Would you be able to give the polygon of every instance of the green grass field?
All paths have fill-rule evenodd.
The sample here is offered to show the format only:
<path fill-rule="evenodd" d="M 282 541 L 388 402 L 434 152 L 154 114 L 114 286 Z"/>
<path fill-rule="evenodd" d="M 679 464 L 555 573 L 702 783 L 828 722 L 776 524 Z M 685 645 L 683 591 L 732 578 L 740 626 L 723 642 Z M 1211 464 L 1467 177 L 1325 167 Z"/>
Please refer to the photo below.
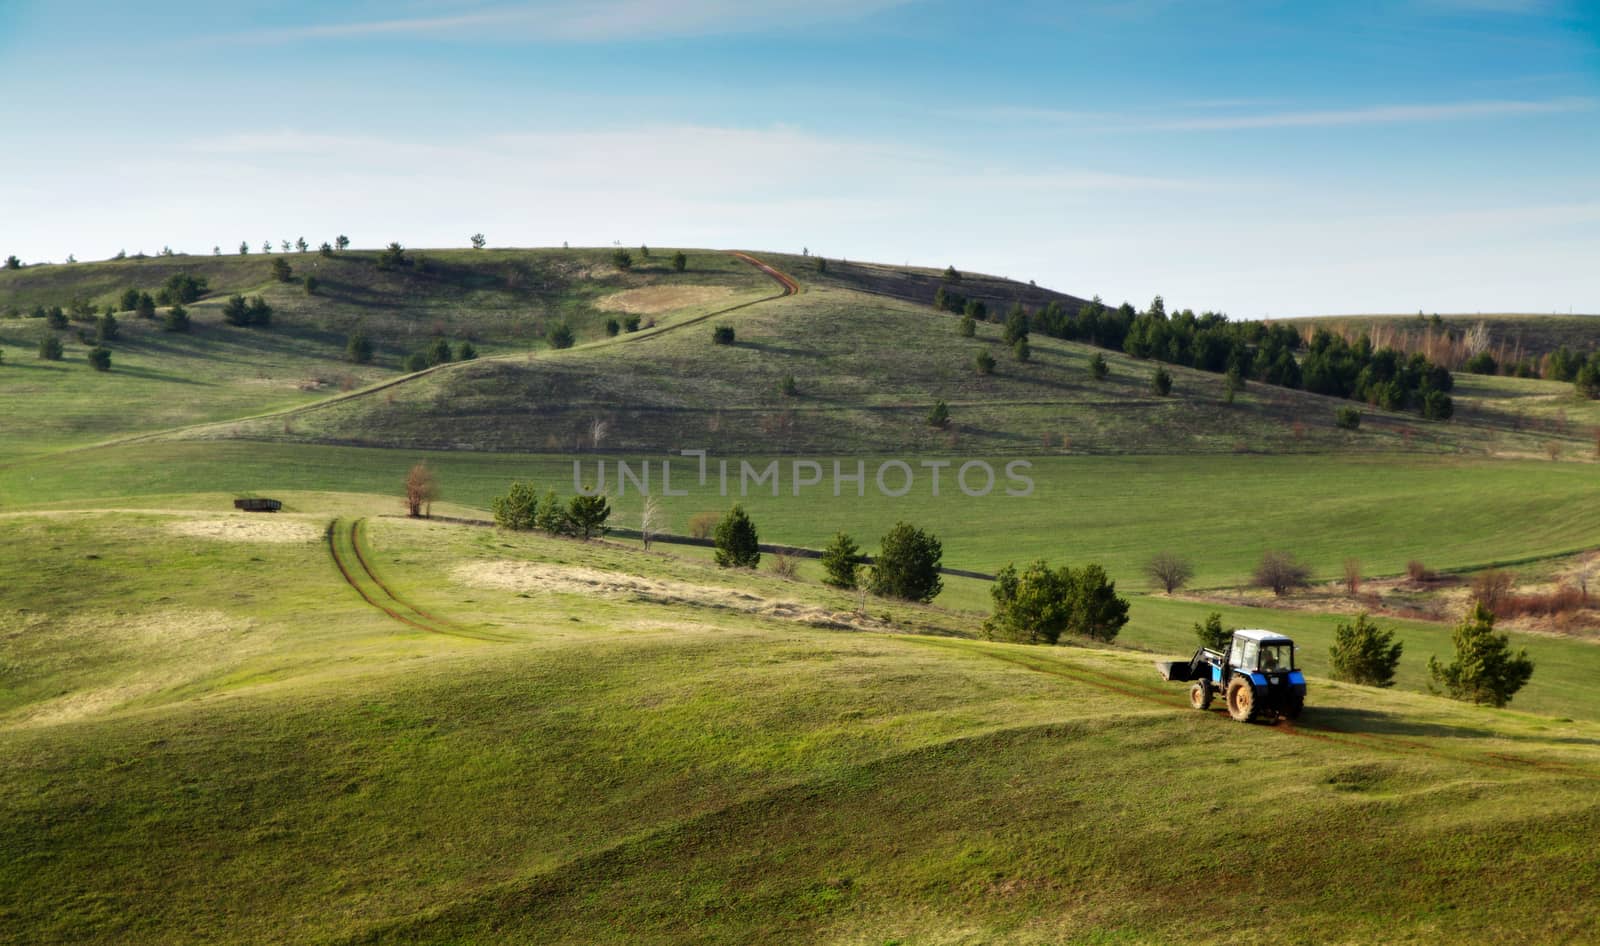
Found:
<path fill-rule="evenodd" d="M 212 280 L 191 336 L 170 336 L 127 315 L 110 374 L 90 372 L 75 341 L 61 364 L 32 358 L 44 320 L 0 319 L 0 852 L 0 940 L 34 943 L 725 943 L 946 944 L 1587 942 L 1599 939 L 1600 833 L 1600 648 L 1591 637 L 1512 632 L 1537 665 L 1508 710 L 1466 706 L 1427 694 L 1426 659 L 1449 654 L 1449 624 L 1380 618 L 1406 645 L 1395 688 L 1379 690 L 1327 680 L 1336 613 L 1211 603 L 1206 594 L 1236 594 L 1265 549 L 1292 551 L 1328 582 L 1355 556 L 1368 577 L 1400 574 L 1412 559 L 1449 573 L 1513 564 L 1542 579 L 1600 541 L 1600 488 L 1593 461 L 1600 406 L 1547 382 L 1460 376 L 1452 424 L 1370 411 L 1357 434 L 1334 429 L 1328 399 L 1254 385 L 1228 406 L 1218 377 L 1177 369 L 1174 398 L 1147 392 L 1150 365 L 1114 353 L 1108 382 L 1087 378 L 1089 348 L 1038 338 L 1028 365 L 1004 359 L 995 324 L 966 340 L 920 300 L 938 271 L 771 256 L 804 284 L 796 296 L 729 254 L 694 251 L 687 274 L 670 272 L 667 249 L 621 273 L 607 251 L 419 251 L 416 266 L 383 272 L 371 253 L 289 257 L 325 289 L 272 282 L 263 256 L 142 260 L 0 271 L 0 310 L 110 298 L 186 267 Z M 1102 563 L 1132 606 L 1116 646 L 1023 647 L 981 640 L 989 584 L 954 576 L 931 607 L 825 588 L 817 562 L 803 562 L 799 581 L 714 568 L 705 549 L 557 539 L 399 516 L 405 471 L 426 459 L 443 489 L 434 513 L 479 520 L 513 478 L 571 494 L 575 458 L 589 483 L 605 460 L 616 526 L 637 526 L 641 497 L 618 489 L 615 464 L 675 459 L 665 529 L 742 500 L 766 541 L 815 547 L 845 529 L 869 551 L 901 519 L 938 534 L 949 566 L 991 572 L 1010 562 Z M 1294 636 L 1311 685 L 1308 713 L 1295 724 L 1245 726 L 1188 708 L 1184 687 L 1159 680 L 1151 658 L 1191 653 L 1194 624 L 1215 609 L 1229 626 L 1269 626 Z M 780 494 L 719 495 L 716 462 L 778 462 Z M 437 337 L 475 342 L 484 358 L 406 377 L 397 361 Z M 866 465 L 865 498 L 825 483 L 792 493 L 796 459 Z M 222 295 L 261 291 L 279 311 L 267 332 L 220 325 Z M 1164 549 L 1196 563 L 1188 596 L 1154 595 L 1141 566 Z M 963 496 L 955 467 L 982 457 L 1000 474 L 992 496 Z M 994 300 L 1048 298 L 1035 287 L 967 274 L 966 290 Z M 918 475 L 907 496 L 879 496 L 872 472 L 899 457 Z M 379 341 L 375 365 L 341 362 L 345 334 L 358 327 Z M 1031 462 L 1032 496 L 1002 496 L 1009 459 Z M 551 352 L 541 338 L 558 319 L 577 329 L 578 346 Z M 631 311 L 656 325 L 610 339 L 603 322 Z M 277 515 L 233 513 L 243 494 L 283 499 Z M 925 425 L 934 398 L 950 402 L 952 430 Z M 676 451 L 710 449 L 710 483 Z M 969 369 L 978 347 L 996 351 L 993 377 Z M 948 459 L 938 497 L 920 463 Z M 712 345 L 711 324 L 735 326 L 736 345 Z"/>
<path fill-rule="evenodd" d="M 622 549 L 389 519 L 368 519 L 367 560 L 397 594 L 480 638 L 417 631 L 364 604 L 333 568 L 317 516 L 268 518 L 192 513 L 12 515 L 0 526 L 27 560 L 6 559 L 3 577 L 26 611 L 9 633 L 0 721 L 1 916 L 27 942 L 751 942 L 910 942 L 1323 941 L 1331 924 L 1348 937 L 1434 942 L 1488 936 L 1557 943 L 1596 935 L 1587 901 L 1597 882 L 1586 841 L 1600 824 L 1592 785 L 1600 775 L 1600 728 L 1315 680 L 1314 708 L 1297 728 L 1246 727 L 1184 708 L 1181 689 L 1160 683 L 1145 657 L 1079 648 L 1042 650 L 888 631 L 928 629 L 923 608 L 898 609 L 890 626 L 816 626 L 849 614 L 849 596 Z M 1223 884 L 1238 907 L 1198 925 L 1186 912 Z"/>

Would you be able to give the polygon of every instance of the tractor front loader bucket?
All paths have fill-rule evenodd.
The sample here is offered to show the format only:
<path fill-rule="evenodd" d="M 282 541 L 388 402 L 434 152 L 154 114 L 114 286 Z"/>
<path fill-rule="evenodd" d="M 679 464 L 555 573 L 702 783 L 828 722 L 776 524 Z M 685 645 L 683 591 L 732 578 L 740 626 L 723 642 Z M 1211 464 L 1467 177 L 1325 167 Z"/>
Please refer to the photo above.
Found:
<path fill-rule="evenodd" d="M 1163 679 L 1172 682 L 1183 682 L 1195 679 L 1192 662 L 1187 660 L 1178 661 L 1156 661 L 1155 665 Z"/>

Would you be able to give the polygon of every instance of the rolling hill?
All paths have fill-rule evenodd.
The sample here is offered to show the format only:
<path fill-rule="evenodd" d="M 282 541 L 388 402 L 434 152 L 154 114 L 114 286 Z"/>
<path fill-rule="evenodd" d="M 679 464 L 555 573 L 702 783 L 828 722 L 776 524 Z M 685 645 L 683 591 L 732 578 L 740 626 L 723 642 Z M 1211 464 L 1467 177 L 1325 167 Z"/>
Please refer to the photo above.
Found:
<path fill-rule="evenodd" d="M 0 916 L 10 936 L 36 943 L 656 943 L 1581 942 L 1596 938 L 1600 757 L 1600 647 L 1583 635 L 1513 632 L 1537 670 L 1508 711 L 1466 706 L 1427 695 L 1426 658 L 1449 654 L 1448 624 L 1381 618 L 1406 645 L 1394 690 L 1330 682 L 1328 649 L 1345 600 L 1292 611 L 1206 594 L 1245 582 L 1264 548 L 1290 548 L 1323 580 L 1359 556 L 1366 576 L 1401 573 L 1413 559 L 1454 574 L 1525 562 L 1542 571 L 1594 546 L 1600 518 L 1592 460 L 1600 407 L 1542 380 L 1460 376 L 1450 424 L 1367 408 L 1358 432 L 1334 427 L 1335 400 L 1253 383 L 1229 402 L 1219 376 L 1174 367 L 1171 397 L 1150 391 L 1151 362 L 1035 334 L 1031 359 L 1016 361 L 992 321 L 967 338 L 929 303 L 941 271 L 760 254 L 781 279 L 732 254 L 690 250 L 682 273 L 663 249 L 618 267 L 609 250 L 419 251 L 385 269 L 374 252 L 292 255 L 289 283 L 261 256 L 129 260 L 0 272 L 0 391 L 0 801 Z M 1117 646 L 1022 647 L 983 640 L 989 583 L 953 576 L 932 606 L 829 589 L 809 561 L 795 579 L 712 568 L 701 551 L 539 537 L 458 523 L 399 519 L 395 487 L 418 459 L 438 473 L 440 516 L 477 520 L 513 478 L 569 493 L 573 461 L 652 461 L 694 446 L 734 459 L 1027 460 L 1037 490 L 1026 498 L 916 488 L 904 497 L 759 490 L 743 498 L 766 540 L 818 546 L 842 528 L 866 545 L 901 519 L 938 533 L 948 565 L 991 572 L 1009 561 L 1101 562 L 1132 602 Z M 1229 626 L 1268 625 L 1293 633 L 1313 685 L 1309 711 L 1296 725 L 1246 726 L 1188 709 L 1182 688 L 1159 682 L 1150 659 L 1193 648 L 1191 625 L 1215 609 Z M 177 271 L 208 280 L 187 335 L 123 314 L 109 373 L 89 371 L 77 333 L 28 316 L 35 307 L 115 304 L 127 287 L 153 291 Z M 661 499 L 658 524 L 673 532 L 732 503 L 711 481 Z M 967 272 L 961 290 L 998 309 L 1074 298 Z M 1154 595 L 1141 567 L 1157 549 L 1195 561 L 1194 597 Z M 267 328 L 225 325 L 220 307 L 233 292 L 262 296 L 275 310 Z M 403 358 L 440 340 L 480 356 L 407 373 Z M 345 338 L 359 330 L 376 343 L 372 365 L 344 362 Z M 231 512 L 239 494 L 283 499 L 275 517 Z M 641 498 L 613 487 L 614 524 L 637 524 Z M 48 334 L 67 340 L 63 362 L 30 356 Z M 947 430 L 926 423 L 935 400 L 951 408 Z M 575 333 L 570 349 L 547 344 L 558 323 Z"/>
<path fill-rule="evenodd" d="M 1600 935 L 1590 903 L 1600 888 L 1589 843 L 1599 827 L 1600 732 L 1592 690 L 1573 694 L 1567 719 L 1467 708 L 1429 697 L 1314 680 L 1312 709 L 1297 727 L 1246 726 L 1186 708 L 1181 690 L 1158 681 L 1147 656 L 1094 648 L 1038 649 L 960 639 L 962 620 L 938 609 L 888 604 L 857 615 L 852 595 L 600 544 L 515 536 L 466 527 L 369 517 L 355 542 L 390 605 L 431 614 L 429 630 L 397 621 L 345 585 L 323 535 L 327 516 L 369 516 L 373 499 L 327 494 L 314 500 L 322 511 L 263 520 L 192 509 L 8 515 L 1 577 L 27 606 L 7 632 L 0 734 L 0 910 L 12 935 L 33 943 L 713 942 L 1320 942 L 1328 940 L 1577 942 Z M 1229 910 L 1200 909 L 1226 890 Z"/>

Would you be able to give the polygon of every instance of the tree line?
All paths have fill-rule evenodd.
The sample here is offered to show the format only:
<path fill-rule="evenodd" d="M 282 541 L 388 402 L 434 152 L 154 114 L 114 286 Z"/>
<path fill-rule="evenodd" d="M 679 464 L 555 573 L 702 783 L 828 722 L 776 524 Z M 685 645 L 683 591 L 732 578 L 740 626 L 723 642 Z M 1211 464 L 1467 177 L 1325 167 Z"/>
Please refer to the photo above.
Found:
<path fill-rule="evenodd" d="M 1230 393 L 1251 381 L 1375 404 L 1389 410 L 1414 410 L 1431 419 L 1446 420 L 1453 414 L 1451 373 L 1420 354 L 1408 355 L 1391 348 L 1376 348 L 1366 334 L 1353 342 L 1319 328 L 1308 344 L 1294 326 L 1251 321 L 1236 322 L 1219 312 L 1196 314 L 1188 308 L 1169 315 L 1163 298 L 1157 295 L 1142 313 L 1126 302 L 1113 309 L 1097 297 L 1073 309 L 1056 300 L 1033 312 L 1015 302 L 1006 314 L 1007 338 L 1019 361 L 1028 360 L 1027 334 L 1032 329 L 1049 336 L 1124 352 L 1132 356 L 1228 376 Z M 954 289 L 948 270 L 945 283 L 935 291 L 934 307 L 963 316 L 961 335 L 971 336 L 975 322 L 989 320 L 990 314 L 983 300 L 968 298 Z M 981 374 L 992 369 L 992 359 L 977 366 Z M 1160 393 L 1161 381 L 1153 374 L 1152 389 Z"/>

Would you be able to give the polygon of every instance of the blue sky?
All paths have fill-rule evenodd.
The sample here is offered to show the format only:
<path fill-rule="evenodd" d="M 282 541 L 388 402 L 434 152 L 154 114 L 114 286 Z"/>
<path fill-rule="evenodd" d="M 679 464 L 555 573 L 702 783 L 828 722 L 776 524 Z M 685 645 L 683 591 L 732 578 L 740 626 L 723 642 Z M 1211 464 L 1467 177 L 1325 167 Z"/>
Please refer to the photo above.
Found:
<path fill-rule="evenodd" d="M 1237 318 L 1344 312 L 1600 311 L 1600 3 L 1565 0 L 1405 0 L 1331 3 L 1146 0 L 985 4 L 906 0 L 672 0 L 393 0 L 387 3 L 0 3 L 0 251 L 32 260 L 91 259 L 169 245 L 185 252 L 347 232 L 358 245 L 459 246 L 479 230 L 495 245 L 678 245 L 785 250 L 998 272 L 1078 294 L 1226 311 Z"/>

